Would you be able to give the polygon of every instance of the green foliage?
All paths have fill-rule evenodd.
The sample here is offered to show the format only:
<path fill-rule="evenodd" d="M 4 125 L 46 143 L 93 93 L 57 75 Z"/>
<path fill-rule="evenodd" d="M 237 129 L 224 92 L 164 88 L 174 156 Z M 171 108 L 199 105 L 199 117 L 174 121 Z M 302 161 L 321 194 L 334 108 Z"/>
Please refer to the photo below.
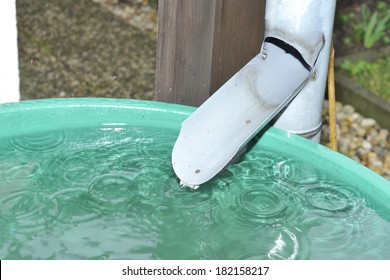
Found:
<path fill-rule="evenodd" d="M 364 47 L 368 49 L 370 48 L 380 39 L 386 34 L 386 29 L 390 29 L 390 11 L 388 11 L 386 15 L 382 18 L 379 18 L 379 14 L 376 10 L 376 12 L 374 12 L 369 21 L 366 27 L 366 29 L 364 35 Z"/>
<path fill-rule="evenodd" d="M 340 67 L 344 71 L 351 77 L 360 83 L 364 87 L 371 92 L 381 97 L 390 101 L 390 55 L 372 62 L 365 60 L 361 59 L 355 62 L 348 60 L 342 61 Z"/>
<path fill-rule="evenodd" d="M 343 39 L 344 44 L 349 45 L 353 43 L 358 43 L 363 45 L 367 49 L 371 48 L 380 41 L 385 44 L 390 43 L 390 10 L 387 3 L 382 1 L 378 1 L 375 12 L 372 12 L 366 5 L 362 5 L 360 9 L 360 13 L 356 14 L 352 12 L 344 15 L 340 15 L 339 18 L 341 25 L 353 31 L 351 33 L 346 35 Z"/>

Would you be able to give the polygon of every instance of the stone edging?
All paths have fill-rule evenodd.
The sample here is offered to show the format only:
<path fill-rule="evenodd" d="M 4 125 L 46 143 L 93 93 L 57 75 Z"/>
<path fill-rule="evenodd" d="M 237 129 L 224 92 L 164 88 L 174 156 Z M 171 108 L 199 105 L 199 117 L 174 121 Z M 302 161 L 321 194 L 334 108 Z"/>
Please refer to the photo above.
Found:
<path fill-rule="evenodd" d="M 335 76 L 336 98 L 339 101 L 345 104 L 350 104 L 360 113 L 366 117 L 374 118 L 383 128 L 390 129 L 390 102 L 382 98 L 371 93 L 356 82 L 340 71 L 336 71 Z M 354 61 L 358 58 L 365 58 L 369 60 L 372 60 L 390 53 L 390 46 L 379 51 L 368 51 L 358 54 L 337 58 L 335 63 L 336 67 L 340 64 L 340 60 L 347 59 Z"/>

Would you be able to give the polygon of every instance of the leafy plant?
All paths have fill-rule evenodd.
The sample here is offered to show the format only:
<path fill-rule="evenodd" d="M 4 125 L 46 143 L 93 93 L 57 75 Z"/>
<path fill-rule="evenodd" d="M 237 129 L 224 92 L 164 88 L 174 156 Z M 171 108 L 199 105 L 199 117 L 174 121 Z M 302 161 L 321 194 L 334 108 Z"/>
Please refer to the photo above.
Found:
<path fill-rule="evenodd" d="M 372 47 L 376 42 L 384 36 L 385 36 L 386 32 L 390 27 L 390 11 L 388 11 L 386 15 L 382 18 L 379 18 L 379 14 L 376 10 L 376 12 L 374 12 L 369 21 L 366 27 L 366 29 L 364 35 L 364 47 L 368 49 Z"/>
<path fill-rule="evenodd" d="M 374 12 L 372 12 L 364 3 L 360 8 L 360 13 L 355 13 L 351 12 L 347 14 L 341 15 L 338 17 L 342 26 L 346 27 L 347 30 L 352 28 L 352 32 L 346 35 L 343 39 L 344 44 L 351 45 L 353 42 L 361 44 L 367 49 L 372 48 L 377 42 L 381 41 L 387 45 L 390 41 L 390 12 L 387 2 L 379 1 Z"/>
<path fill-rule="evenodd" d="M 364 87 L 371 92 L 381 97 L 390 101 L 390 57 L 389 55 L 385 57 L 378 59 L 375 61 L 369 61 L 360 59 L 355 62 L 348 60 L 343 60 L 341 63 L 340 68 L 344 71 L 351 77 L 356 80 Z"/>

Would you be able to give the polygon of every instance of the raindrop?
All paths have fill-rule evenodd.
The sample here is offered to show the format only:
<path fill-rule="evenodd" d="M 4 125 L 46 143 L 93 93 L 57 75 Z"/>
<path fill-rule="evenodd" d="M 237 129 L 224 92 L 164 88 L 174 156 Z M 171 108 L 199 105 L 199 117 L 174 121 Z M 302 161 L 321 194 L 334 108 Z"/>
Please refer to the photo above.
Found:
<path fill-rule="evenodd" d="M 266 54 L 268 53 L 263 52 L 261 57 L 262 57 L 263 60 L 266 60 L 268 55 Z"/>

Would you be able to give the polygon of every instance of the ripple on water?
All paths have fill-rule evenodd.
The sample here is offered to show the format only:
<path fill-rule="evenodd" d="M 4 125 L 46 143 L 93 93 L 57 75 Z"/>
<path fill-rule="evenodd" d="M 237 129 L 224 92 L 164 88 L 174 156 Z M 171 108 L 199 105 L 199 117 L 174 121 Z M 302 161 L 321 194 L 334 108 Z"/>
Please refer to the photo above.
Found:
<path fill-rule="evenodd" d="M 110 172 L 121 173 L 125 174 L 128 176 L 135 177 L 145 172 L 145 160 L 141 157 L 135 157 L 129 149 L 125 148 L 124 149 L 120 149 L 113 151 L 118 155 L 115 159 L 111 159 L 104 170 L 104 173 Z"/>
<path fill-rule="evenodd" d="M 242 208 L 252 215 L 261 218 L 265 219 L 273 217 L 279 215 L 284 211 L 286 207 L 286 203 L 282 195 L 274 191 L 265 190 L 257 189 L 253 189 L 242 193 L 239 199 L 239 203 Z"/>
<path fill-rule="evenodd" d="M 72 196 L 63 193 L 56 196 L 58 203 L 59 213 L 58 211 L 57 221 L 62 224 L 68 226 L 72 224 L 86 223 L 94 220 L 98 218 L 102 215 L 102 211 L 93 202 L 88 194 L 79 190 L 75 196 L 74 192 Z"/>
<path fill-rule="evenodd" d="M 170 156 L 171 152 L 170 152 L 176 139 L 176 134 L 172 134 L 172 131 L 167 130 L 167 131 L 162 130 L 158 129 L 159 130 L 155 129 L 148 131 L 142 135 L 134 135 L 132 144 L 134 145 L 133 154 L 137 156 L 143 156 L 147 157 L 152 155 L 156 156 L 163 155 Z"/>
<path fill-rule="evenodd" d="M 111 172 L 123 173 L 134 177 L 141 174 L 149 174 L 149 180 L 155 179 L 154 172 L 161 172 L 156 175 L 159 180 L 164 174 L 159 169 L 166 166 L 170 167 L 170 151 L 172 144 L 168 139 L 173 138 L 170 133 L 154 129 L 149 130 L 127 127 L 123 127 L 119 129 L 111 127 L 95 130 L 93 135 L 87 131 L 77 138 L 77 148 L 87 152 L 89 157 L 86 165 L 95 169 L 94 173 L 103 174 Z M 90 139 L 95 140 L 90 143 Z M 158 139 L 164 139 L 162 142 Z"/>
<path fill-rule="evenodd" d="M 300 226 L 303 233 L 311 242 L 311 251 L 313 259 L 321 259 L 325 258 L 342 259 L 348 255 L 348 258 L 354 258 L 349 252 L 350 250 L 355 251 L 354 247 L 358 244 L 359 236 L 353 232 L 353 221 L 346 219 L 341 219 L 334 217 L 333 218 L 327 217 L 316 217 L 313 212 L 305 217 L 302 217 L 303 220 Z M 364 253 L 360 252 L 360 256 Z"/>
<path fill-rule="evenodd" d="M 11 149 L 27 154 L 34 153 L 32 154 L 50 153 L 60 148 L 66 141 L 67 136 L 65 132 L 61 130 L 62 131 L 48 131 L 44 133 L 31 134 L 19 136 L 20 137 L 7 138 L 8 143 Z"/>
<path fill-rule="evenodd" d="M 141 157 L 149 155 L 154 152 L 155 148 L 159 148 L 166 143 L 164 137 L 170 137 L 170 134 L 162 130 L 156 131 L 156 129 L 146 129 L 142 128 L 125 126 L 124 127 L 106 126 L 92 131 L 86 131 L 79 136 L 77 141 L 80 142 L 87 140 L 93 140 L 90 144 L 94 147 L 99 147 L 107 150 L 105 154 L 106 158 L 117 154 L 109 152 L 118 149 L 128 149 L 134 157 Z M 158 141 L 161 137 L 165 141 Z"/>
<path fill-rule="evenodd" d="M 307 259 L 309 255 L 310 247 L 308 241 L 299 230 L 291 229 L 286 227 L 278 231 L 274 235 L 274 241 L 269 243 L 273 245 L 268 252 L 266 256 L 270 259 L 277 260 L 290 259 L 288 260 L 301 259 Z"/>
<path fill-rule="evenodd" d="M 343 259 L 347 255 L 352 259 L 358 243 L 362 251 L 358 254 L 361 258 L 369 251 L 371 246 L 365 241 L 364 232 L 367 232 L 367 228 L 371 228 L 369 220 L 366 216 L 371 210 L 367 206 L 365 200 L 356 189 L 344 185 L 322 181 L 313 185 L 301 188 L 302 198 L 302 204 L 305 210 L 304 214 L 297 217 L 296 225 L 311 241 L 313 254 L 313 258 L 324 258 L 324 256 L 330 256 L 335 259 Z M 372 219 L 377 221 L 379 219 Z"/>
<path fill-rule="evenodd" d="M 143 190 L 141 200 L 143 204 L 142 208 L 150 209 L 150 216 L 144 218 L 159 231 L 169 236 L 177 236 L 177 231 L 179 228 L 188 235 L 201 232 L 205 228 L 207 223 L 204 219 L 211 210 L 216 207 L 217 203 L 213 196 L 212 190 L 207 188 L 199 191 L 195 191 L 188 188 L 180 188 L 177 179 L 172 177 L 162 181 Z M 140 209 L 136 209 L 131 212 L 140 211 Z"/>
<path fill-rule="evenodd" d="M 16 158 L 5 159 L 0 161 L 0 182 L 2 180 L 6 182 L 18 184 L 20 185 L 21 183 L 26 182 L 26 183 L 40 174 L 41 170 L 41 165 L 38 161 L 33 159 L 16 157 Z"/>
<path fill-rule="evenodd" d="M 52 181 L 52 185 L 56 186 L 79 185 L 85 185 L 87 181 L 91 180 L 93 176 L 95 170 L 89 159 L 88 153 L 77 151 L 64 151 L 57 153 L 52 162 L 46 166 L 45 172 L 49 175 Z"/>
<path fill-rule="evenodd" d="M 309 163 L 286 158 L 273 152 L 249 153 L 244 155 L 242 160 L 230 166 L 209 182 L 196 191 L 186 188 L 180 188 L 170 162 L 171 150 L 177 136 L 177 131 L 163 131 L 159 128 L 130 128 L 125 126 L 117 128 L 108 126 L 78 129 L 65 133 L 53 131 L 53 140 L 44 139 L 50 134 L 26 136 L 0 140 L 0 213 L 0 237 L 0 251 L 3 256 L 15 256 L 21 258 L 132 258 L 271 259 L 340 258 L 344 256 L 363 256 L 372 249 L 369 256 L 388 256 L 389 247 L 377 245 L 378 238 L 385 239 L 390 233 L 389 221 L 381 223 L 380 217 L 354 189 L 332 180 L 313 168 Z M 385 209 L 382 215 L 388 217 Z"/>
<path fill-rule="evenodd" d="M 263 225 L 279 224 L 285 217 L 287 212 L 286 197 L 279 189 L 275 182 L 271 180 L 239 180 L 233 179 L 228 189 L 222 189 L 218 190 L 218 196 L 221 201 L 218 207 L 214 213 L 216 222 L 219 223 L 225 223 L 227 227 L 233 226 L 233 231 L 244 231 L 250 228 L 256 228 Z"/>
<path fill-rule="evenodd" d="M 343 211 L 351 207 L 351 202 L 348 196 L 341 191 L 333 188 L 327 187 L 314 187 L 309 189 L 305 193 L 305 197 L 307 201 L 312 207 L 328 211 Z"/>
<path fill-rule="evenodd" d="M 295 229 L 288 226 L 285 227 L 278 226 L 274 227 L 263 227 L 259 228 L 255 231 L 248 231 L 240 235 L 240 238 L 230 239 L 237 236 L 231 235 L 223 243 L 230 245 L 219 248 L 216 248 L 218 259 L 258 260 L 262 259 L 279 260 L 288 259 L 292 260 L 297 259 L 304 259 L 309 257 L 310 247 L 309 243 L 302 233 Z"/>
<path fill-rule="evenodd" d="M 283 181 L 297 186 L 309 184 L 317 183 L 320 177 L 320 175 L 316 169 L 309 162 L 297 160 L 283 160 L 279 162 L 274 166 L 274 176 L 278 177 Z"/>
<path fill-rule="evenodd" d="M 242 156 L 243 160 L 231 165 L 229 168 L 232 172 L 236 174 L 242 178 L 256 178 L 260 180 L 263 180 L 274 176 L 274 166 L 283 159 L 274 153 L 263 151 L 258 154 L 248 153 Z"/>
<path fill-rule="evenodd" d="M 362 199 L 358 192 L 352 188 L 344 185 L 333 184 L 330 182 L 322 181 L 322 180 L 315 184 L 307 185 L 301 187 L 298 192 L 300 196 L 303 207 L 308 211 L 318 210 L 325 215 L 338 215 L 342 216 L 349 215 L 356 210 L 357 205 L 360 205 L 359 201 Z"/>
<path fill-rule="evenodd" d="M 89 194 L 100 203 L 109 204 L 119 204 L 131 201 L 132 198 L 137 195 L 138 188 L 131 179 L 121 174 L 105 174 L 94 179 L 90 184 L 88 188 Z"/>
<path fill-rule="evenodd" d="M 43 208 L 44 197 L 38 193 L 28 190 L 24 189 L 20 189 L 16 190 L 17 191 L 10 189 L 6 190 L 2 190 L 0 198 L 1 212 L 0 212 L 3 217 L 10 217 L 18 219 L 27 218 L 32 215 L 39 212 Z"/>
<path fill-rule="evenodd" d="M 14 232 L 25 232 L 37 234 L 46 228 L 47 224 L 54 220 L 58 213 L 58 204 L 56 200 L 51 199 L 45 194 L 41 192 L 32 191 L 28 189 L 19 188 L 17 189 L 3 189 L 0 193 L 0 215 L 5 219 L 12 221 L 15 227 Z"/>
<path fill-rule="evenodd" d="M 210 208 L 214 207 L 216 203 L 213 199 L 213 194 L 212 189 L 208 188 L 199 191 L 195 191 L 189 188 L 182 188 L 177 186 L 176 180 L 171 184 L 167 184 L 167 188 L 165 190 L 164 194 L 166 203 L 168 203 L 177 209 L 193 211 L 203 211 Z"/>

